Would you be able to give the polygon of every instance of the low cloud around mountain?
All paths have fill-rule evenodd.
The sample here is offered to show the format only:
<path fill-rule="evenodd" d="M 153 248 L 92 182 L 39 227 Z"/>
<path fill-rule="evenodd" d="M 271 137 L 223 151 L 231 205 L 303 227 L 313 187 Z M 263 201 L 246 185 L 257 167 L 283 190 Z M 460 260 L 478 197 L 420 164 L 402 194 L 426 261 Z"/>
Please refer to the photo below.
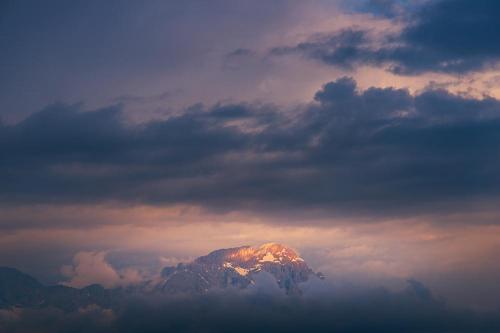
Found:
<path fill-rule="evenodd" d="M 373 332 L 495 332 L 500 329 L 500 321 L 497 313 L 483 314 L 468 310 L 451 308 L 422 290 L 422 285 L 413 281 L 405 291 L 393 292 L 383 289 L 359 289 L 355 291 L 341 291 L 330 287 L 323 289 L 323 296 L 294 298 L 268 294 L 215 293 L 199 296 L 136 298 L 128 300 L 120 310 L 111 311 L 95 306 L 89 306 L 72 313 L 54 309 L 2 311 L 0 315 L 0 328 L 10 332 L 26 333 L 35 330 L 42 332 L 142 332 L 146 333 L 160 332 L 297 332 L 318 331 L 364 333 Z"/>
<path fill-rule="evenodd" d="M 80 289 L 63 286 L 44 286 L 31 277 L 12 268 L 0 268 L 0 331 L 21 333 L 38 332 L 145 332 L 299 332 L 318 331 L 341 332 L 426 332 L 496 332 L 500 327 L 498 311 L 481 312 L 451 306 L 422 283 L 413 279 L 408 280 L 405 289 L 391 290 L 381 287 L 364 287 L 354 284 L 340 285 L 331 280 L 317 278 L 294 251 L 279 244 L 266 244 L 257 248 L 245 247 L 217 250 L 190 263 L 165 268 L 160 280 L 146 281 L 135 286 L 107 288 L 97 285 L 90 285 Z M 175 281 L 174 276 L 181 278 L 165 289 L 169 281 Z M 296 283 L 290 287 L 286 280 Z"/>

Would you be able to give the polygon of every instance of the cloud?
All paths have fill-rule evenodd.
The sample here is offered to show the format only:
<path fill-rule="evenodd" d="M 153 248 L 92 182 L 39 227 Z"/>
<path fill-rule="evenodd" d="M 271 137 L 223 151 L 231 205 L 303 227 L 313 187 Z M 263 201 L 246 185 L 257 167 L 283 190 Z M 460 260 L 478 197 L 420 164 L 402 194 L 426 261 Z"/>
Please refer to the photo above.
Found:
<path fill-rule="evenodd" d="M 326 84 L 314 96 L 315 101 L 302 108 L 287 110 L 274 106 L 254 104 L 221 104 L 210 107 L 197 105 L 176 116 L 139 125 L 126 124 L 122 119 L 120 107 L 113 106 L 93 111 L 83 111 L 79 105 L 53 105 L 14 125 L 4 125 L 0 130 L 0 179 L 3 185 L 0 189 L 2 201 L 10 204 L 47 203 L 76 204 L 114 202 L 156 205 L 184 204 L 225 211 L 244 210 L 267 212 L 283 210 L 320 210 L 341 215 L 386 216 L 405 214 L 428 214 L 460 210 L 466 204 L 490 204 L 499 196 L 500 180 L 496 171 L 500 165 L 496 152 L 500 147 L 500 101 L 492 97 L 477 98 L 449 93 L 445 90 L 424 90 L 413 95 L 406 89 L 372 87 L 361 91 L 352 78 L 342 78 Z"/>
<path fill-rule="evenodd" d="M 303 9 L 320 6 L 295 0 L 266 2 L 214 0 L 211 5 L 199 0 L 188 0 L 180 2 L 121 3 L 119 13 L 115 5 L 77 0 L 69 7 L 62 1 L 56 0 L 55 8 L 49 9 L 35 1 L 29 1 L 29 7 L 13 2 L 2 4 L 2 36 L 0 48 L 10 50 L 2 53 L 2 74 L 0 78 L 0 112 L 6 121 L 17 121 L 54 100 L 73 101 L 83 100 L 93 105 L 103 105 L 113 98 L 130 106 L 133 114 L 140 122 L 157 114 L 145 114 L 144 105 L 156 106 L 158 112 L 165 112 L 160 104 L 168 99 L 169 107 L 175 109 L 200 101 L 211 102 L 221 99 L 254 99 L 267 95 L 255 87 L 270 73 L 268 66 L 258 66 L 246 71 L 229 74 L 221 66 L 224 57 L 230 50 L 259 48 L 270 39 L 280 39 L 298 23 L 308 19 L 294 13 L 304 13 Z M 237 67 L 247 63 L 242 59 L 233 64 Z M 39 61 L 33 61 L 33 53 L 38 55 Z M 38 87 L 34 89 L 21 89 L 18 87 Z M 273 69 L 274 76 L 283 76 Z M 163 91 L 169 91 L 171 95 L 163 95 Z"/>
<path fill-rule="evenodd" d="M 287 297 L 283 289 L 280 289 L 275 277 L 271 273 L 265 272 L 260 272 L 254 276 L 254 282 L 244 291 L 251 294 L 272 296 L 277 297 Z"/>
<path fill-rule="evenodd" d="M 70 313 L 66 313 L 61 310 L 52 308 L 38 309 L 28 309 L 2 310 L 5 313 L 11 313 L 11 317 L 16 316 L 12 319 L 6 320 L 0 316 L 0 330 L 7 332 L 29 333 L 34 332 L 46 333 L 59 332 L 109 332 L 110 325 L 114 319 L 112 311 L 108 309 L 103 309 L 95 305 L 80 309 L 80 311 Z"/>
<path fill-rule="evenodd" d="M 404 11 L 409 4 L 407 1 L 393 0 L 363 0 L 361 1 L 345 1 L 345 6 L 350 7 L 356 11 L 364 13 L 364 12 L 379 16 L 390 18 L 394 18 L 404 14 Z"/>
<path fill-rule="evenodd" d="M 404 31 L 401 38 L 415 50 L 422 49 L 419 55 L 427 53 L 434 54 L 435 61 L 426 65 L 432 68 L 462 72 L 481 68 L 492 62 L 496 62 L 500 55 L 500 49 L 498 45 L 498 37 L 495 32 L 500 26 L 497 18 L 500 13 L 500 4 L 493 1 L 484 1 L 475 3 L 465 0 L 443 0 L 426 3 L 414 17 L 415 23 L 410 24 Z"/>
<path fill-rule="evenodd" d="M 466 73 L 495 67 L 500 57 L 500 51 L 497 33 L 500 26 L 497 18 L 500 13 L 500 5 L 493 1 L 472 2 L 465 0 L 439 0 L 423 2 L 419 7 L 406 5 L 396 1 L 367 1 L 359 3 L 356 10 L 365 11 L 384 16 L 397 24 L 403 22 L 404 27 L 398 32 L 387 32 L 381 36 L 356 28 L 344 29 L 318 39 L 313 37 L 308 41 L 290 47 L 274 48 L 271 54 L 298 53 L 330 65 L 346 69 L 352 69 L 358 65 L 385 66 L 395 74 L 410 75 L 426 72 Z"/>
<path fill-rule="evenodd" d="M 73 287 L 80 288 L 95 284 L 99 284 L 106 288 L 110 288 L 120 286 L 124 286 L 141 282 L 143 278 L 137 270 L 130 268 L 124 269 L 119 272 L 106 261 L 106 252 L 87 252 L 83 251 L 76 254 L 73 259 L 73 265 L 63 266 L 61 269 L 62 274 L 69 279 L 62 284 Z"/>
<path fill-rule="evenodd" d="M 302 332 L 306 331 L 357 332 L 493 332 L 498 331 L 500 324 L 497 313 L 480 313 L 465 309 L 455 309 L 438 300 L 420 282 L 412 281 L 406 289 L 394 292 L 382 288 L 342 290 L 323 286 L 322 295 L 316 294 L 312 297 L 292 298 L 266 294 L 216 293 L 200 296 L 160 297 L 162 296 L 135 297 L 125 301 L 112 311 L 95 306 L 71 313 L 63 313 L 54 309 L 26 310 L 18 311 L 15 320 L 10 320 L 0 323 L 7 331 L 28 332 L 34 329 L 40 330 L 64 332 L 157 332 L 161 331 L 178 332 L 198 332 L 202 331 L 231 332 Z"/>
<path fill-rule="evenodd" d="M 115 98 L 114 101 L 118 103 L 131 104 L 145 104 L 155 102 L 164 102 L 171 98 L 172 93 L 168 91 L 162 93 L 146 96 L 144 96 L 129 94 L 122 95 Z"/>
<path fill-rule="evenodd" d="M 301 43 L 293 47 L 278 47 L 271 50 L 271 55 L 284 55 L 296 53 L 302 53 L 312 58 L 320 60 L 326 63 L 331 64 L 344 69 L 353 69 L 353 66 L 363 58 L 365 58 L 364 61 L 369 61 L 370 53 L 363 55 L 367 51 L 362 50 L 360 46 L 368 42 L 367 32 L 360 30 L 346 28 L 337 33 L 330 36 L 321 36 L 315 39 Z"/>

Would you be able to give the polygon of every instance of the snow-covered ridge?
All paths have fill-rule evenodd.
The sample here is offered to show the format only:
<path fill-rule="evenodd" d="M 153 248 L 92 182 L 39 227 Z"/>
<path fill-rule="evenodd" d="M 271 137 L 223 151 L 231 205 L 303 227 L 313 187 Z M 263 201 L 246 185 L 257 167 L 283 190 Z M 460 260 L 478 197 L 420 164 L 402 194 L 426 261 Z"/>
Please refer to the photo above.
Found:
<path fill-rule="evenodd" d="M 226 261 L 223 265 L 223 267 L 228 268 L 230 268 L 234 270 L 239 274 L 242 276 L 247 276 L 250 270 L 246 269 L 243 268 L 238 266 L 234 267 L 231 263 L 227 262 Z"/>
<path fill-rule="evenodd" d="M 225 258 L 228 262 L 237 262 L 241 263 L 248 262 L 274 262 L 278 263 L 293 262 L 304 262 L 304 260 L 298 256 L 297 252 L 290 248 L 278 243 L 266 243 L 257 248 L 247 246 L 233 249 L 228 249 Z"/>
<path fill-rule="evenodd" d="M 167 292 L 187 291 L 192 292 L 205 292 L 214 288 L 225 288 L 229 287 L 243 289 L 254 283 L 256 276 L 262 272 L 270 273 L 276 280 L 277 285 L 285 290 L 287 294 L 301 294 L 299 285 L 311 278 L 323 278 L 313 272 L 295 250 L 278 243 L 267 243 L 258 247 L 244 246 L 240 247 L 216 250 L 189 263 L 176 265 L 177 267 L 165 267 L 162 272 L 161 279 L 157 285 L 158 289 Z"/>
<path fill-rule="evenodd" d="M 244 246 L 237 248 L 226 249 L 215 251 L 206 256 L 199 259 L 199 261 L 215 264 L 221 260 L 223 267 L 232 269 L 242 276 L 246 276 L 250 273 L 258 272 L 262 270 L 263 265 L 270 264 L 286 265 L 286 264 L 306 266 L 304 260 L 298 256 L 297 252 L 290 248 L 277 243 L 267 243 L 257 247 Z"/>

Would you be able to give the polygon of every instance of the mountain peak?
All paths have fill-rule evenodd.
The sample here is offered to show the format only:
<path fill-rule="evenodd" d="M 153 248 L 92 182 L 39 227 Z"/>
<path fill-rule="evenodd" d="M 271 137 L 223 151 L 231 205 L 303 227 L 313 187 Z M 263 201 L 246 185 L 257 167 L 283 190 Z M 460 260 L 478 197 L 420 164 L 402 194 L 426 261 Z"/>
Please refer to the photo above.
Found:
<path fill-rule="evenodd" d="M 238 288 L 245 288 L 255 282 L 254 277 L 261 272 L 267 272 L 274 276 L 279 287 L 285 289 L 287 293 L 301 293 L 298 284 L 307 281 L 312 275 L 317 276 L 299 256 L 296 251 L 284 245 L 276 243 L 267 243 L 258 247 L 246 246 L 217 250 L 196 259 L 192 263 L 180 264 L 176 267 L 165 267 L 162 273 L 163 282 L 160 289 L 174 292 L 178 290 L 186 291 L 193 289 L 199 292 L 205 292 L 212 288 L 224 288 L 230 286 Z"/>
<path fill-rule="evenodd" d="M 268 260 L 274 261 L 275 260 L 281 261 L 285 260 L 294 261 L 305 261 L 299 257 L 298 253 L 292 249 L 284 245 L 277 243 L 266 243 L 259 247 L 257 252 L 259 256 L 263 254 L 264 256 L 260 259 L 265 261 Z"/>
<path fill-rule="evenodd" d="M 277 243 L 267 243 L 258 247 L 244 246 L 233 248 L 223 249 L 214 251 L 205 256 L 200 257 L 194 261 L 201 263 L 223 263 L 227 262 L 247 266 L 254 266 L 259 263 L 270 262 L 282 263 L 289 262 L 304 262 L 303 258 L 300 258 L 296 251 L 284 245 Z"/>

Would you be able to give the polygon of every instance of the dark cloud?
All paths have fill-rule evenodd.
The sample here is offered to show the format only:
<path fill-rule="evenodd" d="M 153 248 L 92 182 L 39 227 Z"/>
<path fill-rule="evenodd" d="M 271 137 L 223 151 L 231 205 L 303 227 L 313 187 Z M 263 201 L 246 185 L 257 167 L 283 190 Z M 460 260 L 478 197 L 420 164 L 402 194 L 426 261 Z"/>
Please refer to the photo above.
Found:
<path fill-rule="evenodd" d="M 377 17 L 392 19 L 404 19 L 411 12 L 418 8 L 423 3 L 421 2 L 409 0 L 354 0 L 356 1 L 348 0 L 342 0 L 339 4 L 346 13 L 357 13 L 370 14 Z"/>
<path fill-rule="evenodd" d="M 153 102 L 157 101 L 158 102 L 164 102 L 168 100 L 171 96 L 171 93 L 167 91 L 162 93 L 153 95 L 145 96 L 136 95 L 128 94 L 119 96 L 113 100 L 116 102 L 119 103 L 128 103 L 141 104 Z"/>
<path fill-rule="evenodd" d="M 401 12 L 403 10 L 402 6 L 407 1 L 389 0 L 366 0 L 358 2 L 347 2 L 346 5 L 351 6 L 354 4 L 356 11 L 372 13 L 372 14 L 381 16 L 391 18 L 397 17 Z"/>
<path fill-rule="evenodd" d="M 377 289 L 335 290 L 324 288 L 321 296 L 297 298 L 266 294 L 216 293 L 203 296 L 193 296 L 165 297 L 157 296 L 132 298 L 115 309 L 107 310 L 97 306 L 91 306 L 69 313 L 51 309 L 29 310 L 20 310 L 14 315 L 9 316 L 7 311 L 0 313 L 0 327 L 10 332 L 98 332 L 289 332 L 325 331 L 332 332 L 496 332 L 500 328 L 500 324 L 497 313 L 480 313 L 465 309 L 454 309 L 437 299 L 420 282 L 412 281 L 407 289 L 399 292 L 392 292 L 382 288 Z"/>
<path fill-rule="evenodd" d="M 493 1 L 482 1 L 472 2 L 465 0 L 442 0 L 426 4 L 418 13 L 415 18 L 416 22 L 408 27 L 403 33 L 402 38 L 415 49 L 420 48 L 429 53 L 434 52 L 438 61 L 435 65 L 438 69 L 463 71 L 476 69 L 485 65 L 492 61 L 496 61 L 500 55 L 499 37 L 496 32 L 500 27 L 498 19 L 500 12 L 500 3 Z"/>
<path fill-rule="evenodd" d="M 415 74 L 431 71 L 455 73 L 465 73 L 495 66 L 500 57 L 499 38 L 497 32 L 500 28 L 498 17 L 500 13 L 500 3 L 493 1 L 441 0 L 425 2 L 417 8 L 403 6 L 399 1 L 364 1 L 358 10 L 370 12 L 405 22 L 406 26 L 400 34 L 389 35 L 374 44 L 373 38 L 367 38 L 367 31 L 351 29 L 343 30 L 330 36 L 312 40 L 289 48 L 278 48 L 271 52 L 275 54 L 284 49 L 288 52 L 299 52 L 328 64 L 343 68 L 352 68 L 359 64 L 378 65 L 386 65 L 390 71 L 399 74 Z"/>
<path fill-rule="evenodd" d="M 298 53 L 303 53 L 315 59 L 346 69 L 352 69 L 355 64 L 362 61 L 369 61 L 372 54 L 361 48 L 368 40 L 366 31 L 351 29 L 346 29 L 330 36 L 321 36 L 306 42 L 300 43 L 293 47 L 278 47 L 271 50 L 271 55 L 282 55 Z"/>
<path fill-rule="evenodd" d="M 76 203 L 114 201 L 160 204 L 187 203 L 222 210 L 245 209 L 273 210 L 317 208 L 342 214 L 422 214 L 458 209 L 463 203 L 478 200 L 496 200 L 500 183 L 498 174 L 500 139 L 500 101 L 493 98 L 478 99 L 452 94 L 444 90 L 429 90 L 413 95 L 404 89 L 372 87 L 361 92 L 351 78 L 343 78 L 325 85 L 315 96 L 315 102 L 297 112 L 285 112 L 274 107 L 248 104 L 232 105 L 217 105 L 212 108 L 194 106 L 180 115 L 140 125 L 131 125 L 122 121 L 120 108 L 115 106 L 94 111 L 83 111 L 79 105 L 52 105 L 15 125 L 4 125 L 0 130 L 1 200 L 5 203 Z"/>

